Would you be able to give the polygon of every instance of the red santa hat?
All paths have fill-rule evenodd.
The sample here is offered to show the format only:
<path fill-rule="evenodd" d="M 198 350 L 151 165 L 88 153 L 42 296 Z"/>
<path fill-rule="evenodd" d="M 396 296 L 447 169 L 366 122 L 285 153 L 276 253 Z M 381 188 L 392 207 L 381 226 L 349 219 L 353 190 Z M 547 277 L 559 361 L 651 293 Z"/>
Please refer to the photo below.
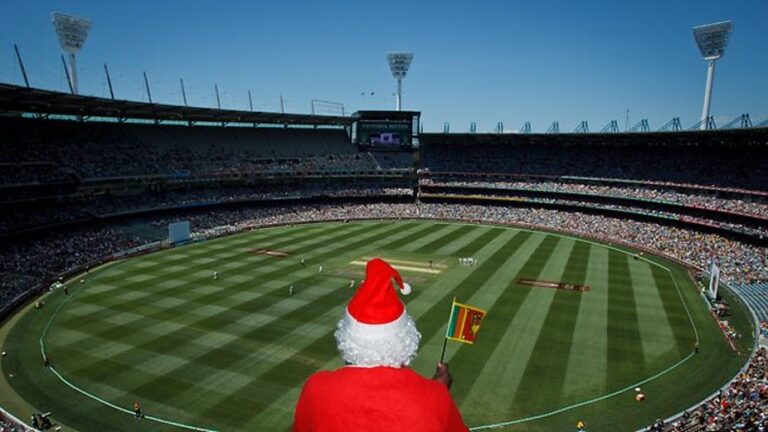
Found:
<path fill-rule="evenodd" d="M 348 363 L 364 366 L 389 365 L 394 366 L 407 365 L 415 355 L 420 337 L 413 321 L 408 315 L 404 304 L 396 292 L 406 295 L 412 291 L 410 287 L 393 267 L 380 258 L 374 258 L 367 263 L 365 279 L 346 308 L 344 316 L 339 323 L 336 334 L 339 349 Z"/>
<path fill-rule="evenodd" d="M 374 258 L 366 264 L 366 278 L 347 307 L 348 313 L 358 322 L 371 325 L 383 325 L 393 322 L 402 315 L 405 309 L 403 302 L 397 296 L 392 283 L 393 278 L 399 286 L 401 294 L 408 295 L 412 291 L 410 285 L 404 282 L 400 274 L 391 265 L 379 258 Z"/>

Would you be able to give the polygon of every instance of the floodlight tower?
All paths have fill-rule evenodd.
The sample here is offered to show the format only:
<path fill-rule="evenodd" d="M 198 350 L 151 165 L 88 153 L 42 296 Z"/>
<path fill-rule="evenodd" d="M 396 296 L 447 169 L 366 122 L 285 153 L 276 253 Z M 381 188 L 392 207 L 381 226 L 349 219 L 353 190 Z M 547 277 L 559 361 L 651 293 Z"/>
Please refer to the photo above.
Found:
<path fill-rule="evenodd" d="M 52 15 L 52 21 L 62 49 L 69 54 L 69 65 L 72 88 L 74 95 L 79 93 L 76 62 L 76 54 L 82 47 L 87 37 L 92 25 L 91 20 L 74 16 L 54 12 Z"/>
<path fill-rule="evenodd" d="M 732 21 L 725 21 L 716 23 L 697 26 L 693 28 L 693 34 L 699 49 L 702 55 L 708 64 L 707 71 L 707 77 L 701 121 L 700 129 L 704 130 L 708 128 L 711 96 L 714 77 L 715 62 L 723 56 L 731 32 L 734 26 Z"/>
<path fill-rule="evenodd" d="M 387 59 L 392 75 L 397 81 L 397 92 L 396 107 L 397 111 L 401 111 L 402 91 L 402 79 L 405 78 L 413 59 L 413 53 L 403 52 L 396 52 L 387 54 Z"/>

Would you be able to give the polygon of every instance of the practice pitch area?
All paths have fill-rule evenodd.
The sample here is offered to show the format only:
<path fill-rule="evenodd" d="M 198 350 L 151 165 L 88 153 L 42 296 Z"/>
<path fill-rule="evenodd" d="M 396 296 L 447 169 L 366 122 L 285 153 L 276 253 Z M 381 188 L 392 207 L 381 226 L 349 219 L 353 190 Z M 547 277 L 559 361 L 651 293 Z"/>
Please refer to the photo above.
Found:
<path fill-rule="evenodd" d="M 442 344 L 452 298 L 488 310 L 475 345 L 449 343 L 446 358 L 454 377 L 452 393 L 469 427 L 505 426 L 505 430 L 572 430 L 578 420 L 585 420 L 589 430 L 631 430 L 681 410 L 706 397 L 735 375 L 746 359 L 752 342 L 748 336 L 736 342 L 741 354 L 734 352 L 707 311 L 685 269 L 662 259 L 641 257 L 617 248 L 559 235 L 505 227 L 421 221 L 381 222 L 325 223 L 270 228 L 180 247 L 108 265 L 85 276 L 85 282 L 49 294 L 42 309 L 28 308 L 5 326 L 2 390 L 10 386 L 17 395 L 5 404 L 9 409 L 51 411 L 58 422 L 79 431 L 119 431 L 148 430 L 177 430 L 184 425 L 202 430 L 288 430 L 302 382 L 315 370 L 341 367 L 332 334 L 353 289 L 362 279 L 365 259 L 378 255 L 391 260 L 415 290 L 405 301 L 423 336 L 419 356 L 412 367 L 426 376 L 432 375 Z M 734 306 L 733 325 L 749 328 L 746 311 Z M 140 401 L 147 418 L 135 421 L 130 412 L 135 401 Z M 461 256 L 478 259 L 477 266 L 458 265 Z M 636 402 L 635 388 L 639 386 L 648 399 Z M 50 358 L 52 369 L 43 368 L 42 351 Z"/>

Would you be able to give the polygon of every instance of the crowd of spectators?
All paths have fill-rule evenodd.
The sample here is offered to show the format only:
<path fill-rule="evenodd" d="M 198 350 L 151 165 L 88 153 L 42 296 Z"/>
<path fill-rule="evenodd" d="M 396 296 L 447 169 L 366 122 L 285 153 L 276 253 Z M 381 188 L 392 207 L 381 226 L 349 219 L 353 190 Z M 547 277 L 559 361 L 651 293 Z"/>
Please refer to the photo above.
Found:
<path fill-rule="evenodd" d="M 378 170 L 377 165 L 370 153 L 343 153 L 339 154 L 315 155 L 300 157 L 257 159 L 243 159 L 241 155 L 225 161 L 221 164 L 210 165 L 206 164 L 194 171 L 195 174 L 212 175 L 232 174 L 241 175 L 252 173 L 259 173 L 263 174 L 287 172 L 292 174 L 301 175 L 361 172 L 369 172 Z"/>
<path fill-rule="evenodd" d="M 669 422 L 659 420 L 650 427 L 650 432 L 739 431 L 747 432 L 768 430 L 768 352 L 765 347 L 761 347 L 751 359 L 745 371 L 738 376 L 725 388 L 714 397 L 698 407 L 684 413 L 681 417 Z"/>
<path fill-rule="evenodd" d="M 94 214 L 103 215 L 149 209 L 200 206 L 225 203 L 280 200 L 285 199 L 305 199 L 321 197 L 336 197 L 345 198 L 352 197 L 413 196 L 413 189 L 401 187 L 367 186 L 325 185 L 303 185 L 239 186 L 199 189 L 160 191 L 130 195 L 116 196 L 99 196 L 78 204 Z"/>
<path fill-rule="evenodd" d="M 492 222 L 502 222 L 543 227 L 599 237 L 639 245 L 690 263 L 701 268 L 708 268 L 710 260 L 715 256 L 720 258 L 723 278 L 747 283 L 768 281 L 768 248 L 749 245 L 719 236 L 686 229 L 621 218 L 555 210 L 492 206 L 448 204 L 421 204 L 421 217 L 452 219 L 473 219 Z"/>
<path fill-rule="evenodd" d="M 356 153 L 267 158 L 260 158 L 249 154 L 247 149 L 227 157 L 217 157 L 209 159 L 208 152 L 190 153 L 183 157 L 178 156 L 168 157 L 168 160 L 154 161 L 149 157 L 156 150 L 131 148 L 123 150 L 129 155 L 141 152 L 143 157 L 123 160 L 119 157 L 92 160 L 81 165 L 67 165 L 74 172 L 84 179 L 162 175 L 180 177 L 199 176 L 246 175 L 253 173 L 265 174 L 286 173 L 307 175 L 325 173 L 358 172 L 370 172 L 382 169 L 370 153 Z M 71 180 L 71 175 L 57 167 L 44 169 L 5 164 L 0 171 L 0 185 L 11 185 L 31 183 L 50 183 Z M 212 145 L 211 150 L 216 150 Z"/>
<path fill-rule="evenodd" d="M 759 329 L 760 335 L 764 338 L 768 338 L 768 321 L 760 321 L 759 325 Z"/>
<path fill-rule="evenodd" d="M 220 230 L 222 226 L 231 231 L 269 224 L 307 222 L 328 219 L 387 218 L 427 218 L 471 220 L 517 224 L 555 229 L 639 245 L 690 263 L 705 269 L 713 257 L 719 257 L 723 279 L 747 283 L 768 281 L 768 249 L 742 243 L 716 235 L 644 222 L 575 212 L 541 209 L 453 204 L 331 204 L 278 206 L 263 208 L 191 209 L 185 214 L 152 218 L 150 224 L 162 232 L 169 222 L 188 219 L 198 236 L 208 230 Z M 104 225 L 65 231 L 54 231 L 32 239 L 9 242 L 0 246 L 0 281 L 5 298 L 12 298 L 30 285 L 30 279 L 43 282 L 69 269 L 90 263 L 123 250 L 138 246 L 157 239 L 142 238 L 117 226 Z"/>
<path fill-rule="evenodd" d="M 50 183 L 68 181 L 72 180 L 71 175 L 52 162 L 42 161 L 40 162 L 22 164 L 16 163 L 0 163 L 0 185 L 21 184 L 29 184 Z"/>
<path fill-rule="evenodd" d="M 768 158 L 768 147 L 764 145 L 747 146 L 727 145 L 661 145 L 651 146 L 646 143 L 619 145 L 583 145 L 551 143 L 520 143 L 486 144 L 469 142 L 465 144 L 443 144 L 438 141 L 432 142 L 422 138 L 422 166 L 433 172 L 446 171 L 481 173 L 502 173 L 534 175 L 593 177 L 634 180 L 645 180 L 740 188 L 765 191 L 768 184 L 768 173 L 762 161 Z"/>
<path fill-rule="evenodd" d="M 129 194 L 101 194 L 60 200 L 49 208 L 41 209 L 39 205 L 15 206 L 13 211 L 0 221 L 0 233 L 8 233 L 22 229 L 87 218 L 91 215 L 101 215 L 159 208 L 206 205 L 242 201 L 256 201 L 289 198 L 298 199 L 325 196 L 333 197 L 372 196 L 412 196 L 413 190 L 407 187 L 362 185 L 352 186 L 341 184 L 303 184 L 293 183 L 256 186 L 222 186 L 206 188 L 154 191 Z M 646 194 L 647 189 L 548 182 L 435 182 L 429 179 L 421 179 L 422 185 L 478 187 L 489 191 L 482 196 L 508 198 L 508 195 L 498 194 L 499 191 L 531 190 L 573 192 L 626 197 L 635 192 L 640 198 L 672 200 L 703 207 L 712 207 L 716 204 L 707 204 L 708 200 L 733 208 L 762 217 L 768 214 L 768 204 L 760 202 L 749 202 L 742 200 L 683 194 L 678 192 L 651 190 Z M 683 217 L 687 220 L 717 226 L 752 235 L 768 236 L 768 224 L 745 224 L 685 215 L 683 211 L 673 213 L 674 208 L 664 210 L 650 209 L 645 206 L 637 207 L 626 201 L 615 204 L 582 202 L 572 197 L 525 197 L 526 202 L 571 205 L 585 205 L 593 207 L 626 211 L 671 218 Z"/>
<path fill-rule="evenodd" d="M 636 198 L 673 203 L 716 210 L 722 210 L 768 217 L 768 197 L 762 198 L 755 197 L 750 200 L 742 198 L 730 198 L 722 197 L 715 193 L 704 190 L 699 190 L 695 193 L 685 193 L 671 189 L 663 189 L 659 187 L 619 186 L 584 183 L 544 181 L 540 182 L 519 181 L 435 181 L 429 178 L 424 178 L 419 181 L 424 185 L 476 187 L 495 189 L 530 190 L 537 191 L 573 193 L 625 198 Z"/>
<path fill-rule="evenodd" d="M 493 190 L 489 190 L 484 194 L 461 194 L 467 197 L 489 198 L 496 199 L 509 199 L 520 202 L 525 202 L 534 207 L 538 204 L 543 204 L 563 206 L 571 206 L 595 209 L 610 210 L 637 214 L 647 216 L 685 221 L 722 228 L 754 236 L 768 237 L 768 224 L 747 225 L 738 223 L 718 221 L 701 217 L 693 217 L 670 211 L 631 206 L 631 203 L 621 204 L 616 204 L 585 202 L 579 199 L 538 197 L 523 197 L 511 196 L 497 193 Z M 429 194 L 433 196 L 452 196 L 456 194 L 442 192 Z"/>
<path fill-rule="evenodd" d="M 41 280 L 40 278 L 26 274 L 21 274 L 9 273 L 0 273 L 0 309 L 9 304 L 19 295 L 35 288 L 35 287 Z"/>
<path fill-rule="evenodd" d="M 413 155 L 409 152 L 376 152 L 371 154 L 376 162 L 377 169 L 412 169 L 414 165 L 414 160 Z"/>
<path fill-rule="evenodd" d="M 209 188 L 168 190 L 162 191 L 146 191 L 130 194 L 97 194 L 60 201 L 49 207 L 43 208 L 39 205 L 14 206 L 12 211 L 0 220 L 0 234 L 64 222 L 87 219 L 91 217 L 153 209 L 212 205 L 226 203 L 254 201 L 269 201 L 277 199 L 303 199 L 325 197 L 413 196 L 413 189 L 408 187 L 364 185 L 351 186 L 343 184 L 284 184 L 253 186 L 222 186 Z"/>
<path fill-rule="evenodd" d="M 361 152 L 351 143 L 345 129 L 226 128 L 206 127 L 155 126 L 136 124 L 115 124 L 65 122 L 25 120 L 1 119 L 0 125 L 7 133 L 1 143 L 5 151 L 0 156 L 0 185 L 18 184 L 37 181 L 50 182 L 63 181 L 73 175 L 83 179 L 163 175 L 183 177 L 188 176 L 246 175 L 252 173 L 282 173 L 309 174 L 351 172 L 367 172 L 397 168 L 410 169 L 413 163 L 407 155 L 374 155 L 369 152 Z"/>
<path fill-rule="evenodd" d="M 12 420 L 11 418 L 7 417 L 0 412 L 0 432 L 32 432 L 33 430 Z"/>
<path fill-rule="evenodd" d="M 692 217 L 683 215 L 679 217 L 682 221 L 693 222 L 704 225 L 715 226 L 737 232 L 749 234 L 749 235 L 762 238 L 768 238 L 768 225 L 763 224 L 757 225 L 748 225 L 731 222 L 715 221 L 700 217 Z"/>
<path fill-rule="evenodd" d="M 22 207 L 20 206 L 11 211 L 6 212 L 0 220 L 0 234 L 9 233 L 33 227 L 40 227 L 53 224 L 78 220 L 85 217 L 84 210 L 80 205 L 57 205 L 50 208 L 45 208 L 38 206 Z"/>
<path fill-rule="evenodd" d="M 33 239 L 3 242 L 0 246 L 0 297 L 5 302 L 0 304 L 0 308 L 27 290 L 50 281 L 60 273 L 98 261 L 116 252 L 143 244 L 145 240 L 128 234 L 119 228 L 107 226 L 98 226 L 60 232 L 55 231 Z"/>
<path fill-rule="evenodd" d="M 116 226 L 100 225 L 92 227 L 63 231 L 55 231 L 30 239 L 12 242 L 4 242 L 0 248 L 0 308 L 33 286 L 41 284 L 46 285 L 61 273 L 88 265 L 121 252 L 159 239 L 138 236 L 135 232 Z M 417 206 L 410 204 L 362 204 L 341 206 L 330 205 L 253 208 L 194 210 L 179 216 L 154 217 L 149 224 L 162 232 L 170 222 L 189 220 L 194 231 L 193 236 L 198 237 L 206 233 L 221 231 L 222 227 L 230 231 L 263 225 L 314 221 L 328 219 L 353 219 L 361 217 L 379 218 L 417 217 Z"/>
<path fill-rule="evenodd" d="M 229 211 L 225 215 L 208 213 L 197 215 L 190 219 L 191 223 L 201 227 L 199 231 L 193 234 L 193 238 L 205 238 L 210 235 L 225 232 L 236 232 L 247 229 L 273 225 L 329 220 L 347 220 L 384 218 L 391 219 L 414 218 L 418 217 L 418 207 L 412 204 L 352 204 L 348 205 L 306 205 L 245 211 Z M 162 227 L 169 222 L 188 220 L 183 217 L 176 217 L 171 219 L 153 222 L 156 227 Z"/>

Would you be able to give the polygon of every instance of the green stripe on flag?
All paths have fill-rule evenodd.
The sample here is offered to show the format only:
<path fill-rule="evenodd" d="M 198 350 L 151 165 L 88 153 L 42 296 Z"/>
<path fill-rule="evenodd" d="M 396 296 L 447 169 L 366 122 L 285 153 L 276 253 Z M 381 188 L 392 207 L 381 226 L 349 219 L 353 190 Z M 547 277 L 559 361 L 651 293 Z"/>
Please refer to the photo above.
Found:
<path fill-rule="evenodd" d="M 454 335 L 457 323 L 460 310 L 461 309 L 459 305 L 453 304 L 453 306 L 446 334 L 446 337 L 450 337 Z"/>

